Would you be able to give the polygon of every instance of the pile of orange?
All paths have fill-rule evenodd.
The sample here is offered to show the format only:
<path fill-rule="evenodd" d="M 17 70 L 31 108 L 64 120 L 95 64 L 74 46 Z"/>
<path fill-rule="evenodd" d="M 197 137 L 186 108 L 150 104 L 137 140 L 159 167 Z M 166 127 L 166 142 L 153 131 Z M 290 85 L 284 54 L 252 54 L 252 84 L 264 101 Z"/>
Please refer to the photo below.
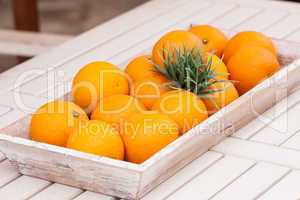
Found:
<path fill-rule="evenodd" d="M 261 33 L 250 31 L 238 33 L 229 39 L 217 28 L 207 25 L 192 26 L 189 30 L 177 30 L 165 34 L 154 46 L 151 54 L 138 56 L 129 63 L 125 71 L 121 71 L 117 66 L 106 62 L 92 62 L 83 67 L 75 76 L 73 80 L 72 92 L 73 102 L 63 101 L 55 101 L 45 104 L 33 114 L 30 129 L 30 136 L 33 140 L 107 157 L 137 163 L 143 162 L 192 128 L 254 87 L 280 69 L 274 44 L 269 38 Z M 209 65 L 209 69 L 213 72 L 212 78 L 208 78 L 208 84 L 204 91 L 212 91 L 202 96 L 195 92 L 180 88 L 179 84 L 164 72 L 172 73 L 166 63 L 166 57 L 171 65 L 179 58 L 177 52 L 194 52 L 195 48 Z"/>

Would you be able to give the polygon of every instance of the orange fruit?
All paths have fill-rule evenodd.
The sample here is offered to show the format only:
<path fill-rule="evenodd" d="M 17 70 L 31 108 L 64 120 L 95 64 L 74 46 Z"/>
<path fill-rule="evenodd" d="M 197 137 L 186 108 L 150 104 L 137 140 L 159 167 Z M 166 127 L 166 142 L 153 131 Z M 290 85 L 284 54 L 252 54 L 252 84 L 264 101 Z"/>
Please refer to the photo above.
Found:
<path fill-rule="evenodd" d="M 129 87 L 128 80 L 124 72 L 120 71 L 116 66 L 106 62 L 93 62 L 88 64 L 81 69 L 75 76 L 73 80 L 72 89 L 72 94 L 74 102 L 81 107 L 85 109 L 89 112 L 93 110 L 100 99 L 104 97 L 116 94 L 129 94 Z"/>
<path fill-rule="evenodd" d="M 184 133 L 204 120 L 208 117 L 207 110 L 203 101 L 199 98 L 193 93 L 183 90 L 176 90 L 165 93 L 161 98 L 156 101 L 153 107 L 153 110 L 156 110 L 162 113 L 167 115 L 177 123 L 179 127 L 181 133 Z"/>
<path fill-rule="evenodd" d="M 211 68 L 214 72 L 215 77 L 213 78 L 216 80 L 227 80 L 229 76 L 229 73 L 226 66 L 223 62 L 218 56 L 211 54 L 206 54 L 206 59 L 211 59 Z"/>
<path fill-rule="evenodd" d="M 241 48 L 246 45 L 252 44 L 266 49 L 273 53 L 276 57 L 276 49 L 271 39 L 261 33 L 253 31 L 247 31 L 243 32 L 240 32 L 230 39 L 226 46 L 224 50 L 224 60 L 226 64 L 232 56 Z"/>
<path fill-rule="evenodd" d="M 113 125 L 113 127 L 117 128 L 117 130 L 121 130 L 119 128 L 120 124 L 130 116 L 135 113 L 141 112 L 146 109 L 145 108 L 143 104 L 141 103 L 134 97 L 126 95 L 113 95 L 104 98 L 100 101 L 91 115 L 91 119 L 96 120 L 102 120 L 108 122 Z"/>
<path fill-rule="evenodd" d="M 124 158 L 124 146 L 121 138 L 118 132 L 108 123 L 102 121 L 94 120 L 82 120 L 80 124 L 75 128 L 69 129 L 69 138 L 67 143 L 67 147 L 73 149 L 80 151 L 97 155 L 109 157 L 114 159 L 123 160 Z"/>
<path fill-rule="evenodd" d="M 168 80 L 158 73 L 160 72 L 156 72 L 156 68 L 151 59 L 151 56 L 143 55 L 144 56 L 140 56 L 134 59 L 128 64 L 126 69 L 125 72 L 131 77 L 133 81 L 137 81 L 145 78 L 154 77 L 159 77 L 157 78 Z"/>
<path fill-rule="evenodd" d="M 219 57 L 221 57 L 223 53 L 223 51 L 228 41 L 224 33 L 218 29 L 212 26 L 208 25 L 194 25 L 196 26 L 191 26 L 190 30 L 188 30 L 200 38 L 202 41 L 205 52 L 211 52 L 215 54 Z"/>
<path fill-rule="evenodd" d="M 139 101 L 143 103 L 143 104 L 147 109 L 151 109 L 155 101 L 160 98 L 160 96 L 168 91 L 169 89 L 167 85 L 165 85 L 169 82 L 165 80 L 167 79 L 156 77 L 148 77 L 150 78 L 143 79 L 138 81 L 134 83 L 133 90 L 133 96 L 135 96 Z"/>
<path fill-rule="evenodd" d="M 69 136 L 66 129 L 77 125 L 79 119 L 88 119 L 86 113 L 78 106 L 71 102 L 62 101 L 61 99 L 57 101 L 53 101 L 45 104 L 38 109 L 32 116 L 30 127 L 30 138 L 36 141 L 56 145 L 61 146 L 65 146 Z"/>
<path fill-rule="evenodd" d="M 166 34 L 160 38 L 158 42 L 154 45 L 152 52 L 152 58 L 153 62 L 161 66 L 162 67 L 164 67 L 163 58 L 167 58 L 170 53 L 173 57 L 176 57 L 175 49 L 180 49 L 182 52 L 185 48 L 186 50 L 201 49 L 202 47 L 202 43 L 200 39 L 197 36 L 190 32 L 181 30 L 176 30 L 178 31 L 173 31 Z"/>
<path fill-rule="evenodd" d="M 177 124 L 166 115 L 155 112 L 148 111 L 143 113 L 133 115 L 128 121 L 126 126 L 124 136 L 123 134 L 123 139 L 125 146 L 126 156 L 126 160 L 131 162 L 138 163 L 142 163 L 154 154 L 159 151 L 170 143 L 177 139 L 179 135 Z"/>
<path fill-rule="evenodd" d="M 239 97 L 238 91 L 232 83 L 228 81 L 224 81 L 226 82 L 218 82 L 210 86 L 209 89 L 215 90 L 216 92 L 212 94 L 208 94 L 206 98 L 202 98 L 204 102 L 209 113 L 210 114 L 212 114 L 216 112 L 220 109 L 229 104 L 233 101 Z"/>
<path fill-rule="evenodd" d="M 230 79 L 236 82 L 236 86 L 238 90 L 240 95 L 244 94 L 246 92 L 258 84 L 258 83 L 267 78 L 279 70 L 280 67 L 277 59 L 274 54 L 270 51 L 262 47 L 250 45 L 247 45 L 242 48 L 233 55 L 230 59 L 227 65 L 228 69 L 230 73 Z"/>

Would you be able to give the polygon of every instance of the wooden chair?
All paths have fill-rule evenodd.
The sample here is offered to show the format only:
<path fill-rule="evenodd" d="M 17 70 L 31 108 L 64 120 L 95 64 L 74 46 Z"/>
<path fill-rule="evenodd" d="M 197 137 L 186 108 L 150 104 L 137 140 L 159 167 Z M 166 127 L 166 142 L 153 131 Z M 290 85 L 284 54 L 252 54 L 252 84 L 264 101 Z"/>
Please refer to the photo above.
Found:
<path fill-rule="evenodd" d="M 27 1 L 21 0 L 13 0 L 13 10 L 14 16 L 15 28 L 16 30 L 35 31 L 39 31 L 39 24 L 38 11 L 37 0 L 25 0 Z"/>
<path fill-rule="evenodd" d="M 39 22 L 37 0 L 13 0 L 13 8 L 15 27 L 16 31 L 12 30 L 0 30 L 0 54 L 22 56 L 17 59 L 21 62 L 29 58 L 46 51 L 72 38 L 72 36 L 64 35 L 53 34 L 43 33 L 39 33 Z"/>

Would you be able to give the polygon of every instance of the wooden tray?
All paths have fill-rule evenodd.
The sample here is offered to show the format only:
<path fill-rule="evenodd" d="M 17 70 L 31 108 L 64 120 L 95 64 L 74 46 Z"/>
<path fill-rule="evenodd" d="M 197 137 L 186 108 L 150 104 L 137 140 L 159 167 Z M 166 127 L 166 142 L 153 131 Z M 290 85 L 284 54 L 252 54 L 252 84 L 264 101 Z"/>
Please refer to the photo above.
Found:
<path fill-rule="evenodd" d="M 31 116 L 30 115 L 20 120 L 1 130 L 0 139 L 0 151 L 4 153 L 11 162 L 14 165 L 19 169 L 20 173 L 56 182 L 127 199 L 139 199 L 184 166 L 205 152 L 214 145 L 218 143 L 236 130 L 243 126 L 282 99 L 297 89 L 300 84 L 300 60 L 296 60 L 300 55 L 295 53 L 300 49 L 300 45 L 283 41 L 275 41 L 277 47 L 279 52 L 279 58 L 282 68 L 278 73 L 267 79 L 247 93 L 200 124 L 140 165 L 135 164 L 92 155 L 64 148 L 32 141 L 28 139 L 28 128 Z"/>

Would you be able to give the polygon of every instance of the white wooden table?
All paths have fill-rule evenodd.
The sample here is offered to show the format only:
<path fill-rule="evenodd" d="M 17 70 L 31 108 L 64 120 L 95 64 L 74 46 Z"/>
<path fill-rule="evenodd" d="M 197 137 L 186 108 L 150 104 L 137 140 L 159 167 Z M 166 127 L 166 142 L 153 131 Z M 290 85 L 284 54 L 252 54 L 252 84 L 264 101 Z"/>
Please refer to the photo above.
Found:
<path fill-rule="evenodd" d="M 30 60 L 0 75 L 0 128 L 5 126 L 37 108 L 36 107 L 69 89 L 70 81 L 78 69 L 88 62 L 96 60 L 106 60 L 123 66 L 130 58 L 149 49 L 162 33 L 173 29 L 184 28 L 191 23 L 209 23 L 228 31 L 235 30 L 254 30 L 261 31 L 275 38 L 300 42 L 300 4 L 270 1 L 234 0 L 155 0 L 141 6 L 136 9 L 97 27 L 52 51 Z M 300 92 L 296 92 L 262 115 L 264 120 L 256 119 L 233 135 L 187 166 L 142 199 L 147 200 L 166 199 L 170 200 L 193 199 L 271 199 L 284 199 L 293 200 L 300 199 L 300 127 L 299 123 L 300 109 Z M 0 157 L 0 199 L 27 199 L 44 200 L 49 199 L 62 200 L 66 199 L 87 200 L 105 200 L 114 198 L 26 176 L 20 175 L 1 154 Z M 25 102 L 23 106 L 18 105 L 20 98 Z"/>

